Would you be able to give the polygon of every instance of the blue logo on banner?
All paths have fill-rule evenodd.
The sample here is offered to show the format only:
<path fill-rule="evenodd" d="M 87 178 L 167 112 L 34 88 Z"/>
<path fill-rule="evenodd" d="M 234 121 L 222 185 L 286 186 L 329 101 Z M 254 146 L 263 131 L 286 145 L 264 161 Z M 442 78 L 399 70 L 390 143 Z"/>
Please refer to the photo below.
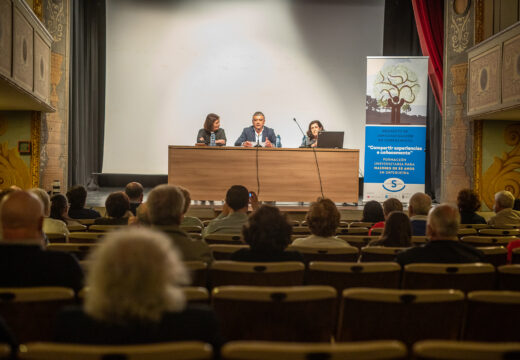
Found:
<path fill-rule="evenodd" d="M 397 192 L 401 191 L 405 188 L 405 184 L 401 179 L 397 178 L 388 178 L 382 185 L 385 190 L 392 192 Z"/>

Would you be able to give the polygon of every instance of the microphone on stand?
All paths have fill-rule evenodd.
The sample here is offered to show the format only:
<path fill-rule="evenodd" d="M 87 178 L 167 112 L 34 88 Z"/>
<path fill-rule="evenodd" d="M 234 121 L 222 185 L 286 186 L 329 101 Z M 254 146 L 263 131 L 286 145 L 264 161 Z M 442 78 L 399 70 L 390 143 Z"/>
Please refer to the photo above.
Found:
<path fill-rule="evenodd" d="M 320 190 L 322 198 L 324 198 L 323 188 L 322 185 L 322 181 L 319 166 L 316 151 L 315 147 L 311 147 L 313 150 L 318 175 L 320 186 Z M 297 125 L 304 137 L 305 139 L 306 135 L 305 133 L 302 129 L 296 118 L 293 118 L 294 121 Z"/>

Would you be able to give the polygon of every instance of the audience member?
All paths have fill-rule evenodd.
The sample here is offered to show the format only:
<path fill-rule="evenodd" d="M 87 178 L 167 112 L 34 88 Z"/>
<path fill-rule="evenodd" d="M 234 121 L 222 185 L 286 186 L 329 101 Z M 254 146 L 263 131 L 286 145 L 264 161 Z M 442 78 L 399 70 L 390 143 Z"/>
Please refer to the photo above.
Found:
<path fill-rule="evenodd" d="M 384 228 L 385 226 L 385 222 L 392 211 L 403 211 L 403 206 L 400 200 L 399 200 L 395 198 L 389 198 L 383 202 L 383 207 L 384 221 L 381 221 L 376 223 L 371 227 L 369 231 L 369 235 L 370 235 L 372 234 L 372 230 L 376 228 Z"/>
<path fill-rule="evenodd" d="M 80 185 L 76 185 L 68 190 L 66 194 L 68 200 L 70 204 L 70 207 L 68 213 L 69 216 L 74 219 L 95 219 L 101 217 L 100 213 L 92 209 L 85 208 L 85 206 L 87 195 L 87 191 L 84 187 Z"/>
<path fill-rule="evenodd" d="M 288 223 L 286 215 L 282 215 L 279 209 L 270 205 L 263 205 L 249 217 L 249 221 L 243 228 L 242 232 L 245 242 L 250 245 L 250 248 L 240 249 L 231 255 L 230 260 L 234 261 L 257 262 L 303 261 L 303 256 L 298 252 L 285 250 L 291 241 L 292 226 Z"/>
<path fill-rule="evenodd" d="M 378 201 L 372 200 L 370 201 L 369 201 L 364 205 L 362 218 L 361 220 L 362 222 L 377 223 L 383 221 L 384 221 L 384 216 L 383 209 L 381 205 Z"/>
<path fill-rule="evenodd" d="M 77 291 L 83 287 L 83 274 L 81 268 L 75 258 L 68 253 L 52 251 L 44 251 L 43 221 L 44 217 L 43 206 L 40 200 L 30 192 L 20 191 L 14 191 L 3 199 L 0 205 L 0 215 L 3 237 L 0 247 L 0 287 L 56 286 L 68 287 Z"/>
<path fill-rule="evenodd" d="M 50 218 L 65 222 L 68 226 L 75 225 L 81 225 L 80 223 L 70 218 L 68 214 L 69 207 L 68 204 L 67 199 L 64 195 L 60 194 L 54 194 L 50 199 L 51 203 L 50 214 Z"/>
<path fill-rule="evenodd" d="M 512 193 L 504 190 L 505 191 L 500 191 L 495 194 L 495 200 L 494 209 L 496 215 L 492 217 L 488 220 L 488 224 L 494 227 L 499 228 L 503 226 L 520 225 L 520 211 L 513 210 L 514 201 L 514 197 Z"/>
<path fill-rule="evenodd" d="M 457 204 L 461 217 L 461 224 L 487 224 L 484 218 L 475 212 L 480 209 L 481 205 L 480 200 L 478 196 L 473 190 L 469 189 L 463 189 L 458 193 L 457 200 Z"/>
<path fill-rule="evenodd" d="M 292 244 L 296 246 L 325 247 L 351 247 L 346 241 L 335 236 L 336 230 L 340 223 L 340 214 L 335 204 L 329 199 L 322 198 L 311 204 L 309 211 L 306 216 L 306 220 L 311 231 L 312 235 L 308 236 L 308 237 L 295 239 Z"/>
<path fill-rule="evenodd" d="M 188 234 L 180 229 L 180 225 L 182 217 L 182 212 L 184 208 L 184 197 L 181 191 L 178 187 L 164 184 L 157 186 L 149 193 L 147 203 L 149 220 L 152 226 L 162 230 L 168 235 L 176 246 L 182 253 L 182 257 L 184 261 L 197 260 L 211 262 L 213 259 L 211 251 L 205 241 L 190 238 Z"/>
<path fill-rule="evenodd" d="M 135 217 L 136 214 L 136 210 L 139 205 L 143 202 L 143 194 L 144 190 L 142 185 L 138 182 L 131 182 L 127 184 L 125 188 L 125 192 L 129 199 L 130 205 L 130 210 Z"/>
<path fill-rule="evenodd" d="M 371 246 L 402 247 L 411 247 L 411 237 L 412 231 L 409 217 L 403 211 L 393 211 L 388 215 L 381 238 L 373 241 L 368 244 Z"/>
<path fill-rule="evenodd" d="M 191 204 L 191 195 L 189 191 L 185 188 L 180 186 L 177 187 L 180 189 L 183 194 L 184 198 L 183 219 L 181 223 L 182 226 L 199 226 L 204 229 L 204 226 L 202 222 L 199 218 L 191 216 L 185 216 L 188 211 Z"/>
<path fill-rule="evenodd" d="M 520 211 L 520 199 L 516 198 L 514 202 L 513 209 L 514 210 Z"/>
<path fill-rule="evenodd" d="M 474 247 L 461 242 L 458 239 L 457 234 L 460 223 L 460 215 L 457 208 L 448 204 L 441 204 L 432 209 L 429 214 L 427 220 L 427 234 L 429 241 L 425 245 L 411 248 L 397 255 L 396 260 L 403 266 L 410 263 L 470 263 L 481 262 L 485 259 L 482 252 Z"/>
<path fill-rule="evenodd" d="M 51 205 L 50 198 L 46 191 L 40 188 L 34 188 L 29 190 L 29 191 L 38 196 L 42 203 L 43 204 L 44 212 L 43 231 L 45 234 L 52 233 L 64 234 L 69 235 L 69 231 L 66 224 L 63 220 L 55 219 L 50 217 L 51 209 Z"/>
<path fill-rule="evenodd" d="M 131 216 L 130 207 L 130 202 L 128 197 L 125 192 L 120 191 L 111 193 L 106 199 L 105 204 L 107 216 L 95 219 L 94 222 L 95 225 L 127 225 L 129 216 Z"/>
<path fill-rule="evenodd" d="M 218 233 L 232 234 L 241 232 L 243 227 L 248 222 L 247 210 L 248 212 L 248 205 L 250 201 L 254 211 L 258 206 L 256 194 L 252 193 L 251 201 L 250 199 L 248 189 L 241 185 L 233 185 L 227 192 L 224 206 L 222 212 L 215 219 L 210 222 L 203 232 L 203 236 Z"/>
<path fill-rule="evenodd" d="M 144 228 L 115 231 L 108 234 L 105 241 L 90 256 L 91 263 L 86 281 L 87 290 L 83 309 L 76 307 L 65 309 L 59 316 L 56 328 L 55 341 L 60 342 L 90 344 L 131 344 L 197 340 L 217 346 L 220 344 L 217 322 L 213 313 L 209 308 L 186 306 L 186 300 L 179 285 L 188 283 L 188 275 L 177 251 L 166 236 L 158 232 Z"/>
<path fill-rule="evenodd" d="M 429 211 L 431 207 L 431 197 L 427 194 L 418 192 L 413 195 L 412 196 L 409 201 L 408 208 L 408 215 L 409 215 L 412 227 L 412 236 L 426 236 L 426 226 L 427 216 Z"/>

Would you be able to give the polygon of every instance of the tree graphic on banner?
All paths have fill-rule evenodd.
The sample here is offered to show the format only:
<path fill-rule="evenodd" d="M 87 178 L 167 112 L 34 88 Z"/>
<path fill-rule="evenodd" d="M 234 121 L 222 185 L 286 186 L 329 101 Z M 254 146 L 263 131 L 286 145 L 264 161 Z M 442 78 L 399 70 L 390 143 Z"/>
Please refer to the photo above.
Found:
<path fill-rule="evenodd" d="M 382 68 L 376 77 L 373 88 L 374 96 L 377 100 L 378 104 L 381 108 L 389 108 L 391 112 L 391 124 L 399 124 L 401 111 L 406 112 L 411 111 L 411 104 L 415 101 L 416 97 L 419 93 L 421 87 L 418 83 L 417 74 L 402 64 L 399 64 Z"/>

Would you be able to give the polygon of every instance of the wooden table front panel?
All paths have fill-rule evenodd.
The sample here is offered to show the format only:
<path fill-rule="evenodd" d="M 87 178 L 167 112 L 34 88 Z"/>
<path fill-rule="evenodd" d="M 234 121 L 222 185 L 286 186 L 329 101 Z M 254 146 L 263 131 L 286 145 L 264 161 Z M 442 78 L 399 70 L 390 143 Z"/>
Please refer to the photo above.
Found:
<path fill-rule="evenodd" d="M 259 199 L 265 201 L 314 201 L 321 196 L 320 187 L 313 149 L 260 148 L 222 147 L 209 147 L 169 146 L 168 183 L 187 187 L 193 200 L 223 200 L 228 189 L 233 185 L 243 185 L 251 191 L 258 192 L 256 162 L 258 157 L 258 174 L 260 185 Z M 336 202 L 358 202 L 358 184 L 359 150 L 341 149 L 317 149 L 316 154 L 321 175 L 324 195 Z"/>

